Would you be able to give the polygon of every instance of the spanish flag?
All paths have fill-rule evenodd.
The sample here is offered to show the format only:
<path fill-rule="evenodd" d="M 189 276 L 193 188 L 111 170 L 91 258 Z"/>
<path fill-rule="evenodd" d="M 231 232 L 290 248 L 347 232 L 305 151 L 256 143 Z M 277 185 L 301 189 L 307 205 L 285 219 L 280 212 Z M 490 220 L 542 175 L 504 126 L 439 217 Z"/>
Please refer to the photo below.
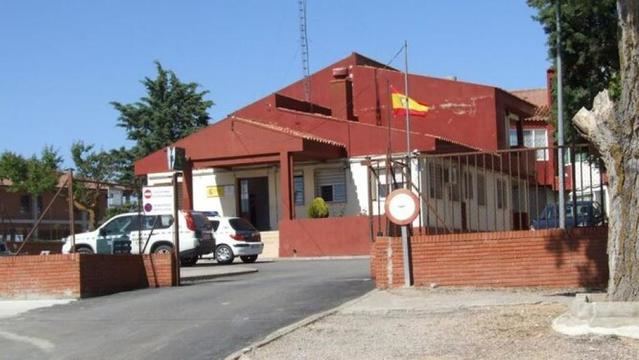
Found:
<path fill-rule="evenodd" d="M 419 102 L 401 93 L 392 87 L 391 86 L 392 107 L 394 114 L 406 114 L 406 100 L 408 103 L 408 110 L 410 115 L 425 116 L 430 109 L 430 107 Z"/>

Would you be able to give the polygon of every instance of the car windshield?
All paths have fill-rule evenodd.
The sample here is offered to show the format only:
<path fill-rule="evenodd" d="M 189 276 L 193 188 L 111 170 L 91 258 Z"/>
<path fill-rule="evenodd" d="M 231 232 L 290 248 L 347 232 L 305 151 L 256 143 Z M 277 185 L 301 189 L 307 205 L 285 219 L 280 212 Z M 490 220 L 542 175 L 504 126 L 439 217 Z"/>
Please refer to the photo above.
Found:
<path fill-rule="evenodd" d="M 235 219 L 230 219 L 229 222 L 232 228 L 237 231 L 257 231 L 255 227 L 250 223 L 244 219 L 240 218 L 233 218 Z"/>

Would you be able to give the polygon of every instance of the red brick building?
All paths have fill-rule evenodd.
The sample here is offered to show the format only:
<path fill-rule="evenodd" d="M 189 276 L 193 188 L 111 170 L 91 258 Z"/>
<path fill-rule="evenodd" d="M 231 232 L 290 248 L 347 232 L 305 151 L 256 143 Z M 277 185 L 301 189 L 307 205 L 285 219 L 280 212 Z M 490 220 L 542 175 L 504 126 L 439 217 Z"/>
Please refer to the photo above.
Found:
<path fill-rule="evenodd" d="M 280 229 L 280 255 L 300 254 L 297 248 L 283 251 L 289 238 L 298 237 L 305 227 L 289 226 L 292 221 L 303 222 L 307 227 L 306 209 L 312 197 L 321 196 L 329 201 L 332 221 L 342 221 L 332 225 L 349 227 L 349 217 L 376 212 L 369 207 L 366 168 L 360 163 L 367 157 L 382 157 L 389 152 L 396 154 L 405 153 L 407 136 L 403 116 L 393 117 L 390 105 L 390 87 L 404 93 L 404 74 L 400 71 L 353 52 L 353 54 L 309 76 L 311 101 L 305 102 L 303 80 L 294 83 L 236 111 L 231 115 L 177 142 L 175 146 L 184 147 L 188 161 L 182 184 L 182 207 L 200 210 L 216 210 L 225 215 L 246 217 L 262 230 Z M 460 81 L 408 74 L 410 97 L 432 108 L 424 117 L 412 117 L 409 136 L 412 150 L 423 155 L 468 151 L 493 151 L 511 148 L 512 130 L 522 146 L 527 122 L 539 112 L 538 106 L 499 88 Z M 165 150 L 160 150 L 136 162 L 136 175 L 147 175 L 149 184 L 160 184 L 168 180 Z M 312 254 L 334 254 L 316 244 L 319 249 Z M 298 235 L 281 233 L 293 228 Z M 307 243 L 320 242 L 310 239 Z"/>

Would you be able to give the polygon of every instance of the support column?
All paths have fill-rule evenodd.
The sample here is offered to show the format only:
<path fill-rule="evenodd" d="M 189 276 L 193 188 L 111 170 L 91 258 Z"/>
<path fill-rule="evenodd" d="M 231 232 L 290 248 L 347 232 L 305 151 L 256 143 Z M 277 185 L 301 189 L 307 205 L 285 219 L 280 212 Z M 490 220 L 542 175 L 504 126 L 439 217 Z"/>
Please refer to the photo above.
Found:
<path fill-rule="evenodd" d="M 292 157 L 289 152 L 280 153 L 280 181 L 281 203 L 281 220 L 291 220 L 294 216 L 294 211 L 292 199 L 292 176 L 293 170 Z"/>
<path fill-rule="evenodd" d="M 182 210 L 193 210 L 193 187 L 192 170 L 193 164 L 188 158 L 184 165 L 182 180 Z"/>

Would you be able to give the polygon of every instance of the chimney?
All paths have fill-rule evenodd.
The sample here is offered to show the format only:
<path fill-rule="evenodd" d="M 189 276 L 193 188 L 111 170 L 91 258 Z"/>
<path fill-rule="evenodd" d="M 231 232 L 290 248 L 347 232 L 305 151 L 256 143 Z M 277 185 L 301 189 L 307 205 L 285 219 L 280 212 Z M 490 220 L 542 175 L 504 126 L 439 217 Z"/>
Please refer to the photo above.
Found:
<path fill-rule="evenodd" d="M 332 116 L 338 118 L 348 120 L 356 120 L 353 111 L 353 98 L 352 83 L 349 77 L 349 69 L 345 67 L 340 67 L 332 69 L 333 80 L 330 81 L 330 91 Z"/>

